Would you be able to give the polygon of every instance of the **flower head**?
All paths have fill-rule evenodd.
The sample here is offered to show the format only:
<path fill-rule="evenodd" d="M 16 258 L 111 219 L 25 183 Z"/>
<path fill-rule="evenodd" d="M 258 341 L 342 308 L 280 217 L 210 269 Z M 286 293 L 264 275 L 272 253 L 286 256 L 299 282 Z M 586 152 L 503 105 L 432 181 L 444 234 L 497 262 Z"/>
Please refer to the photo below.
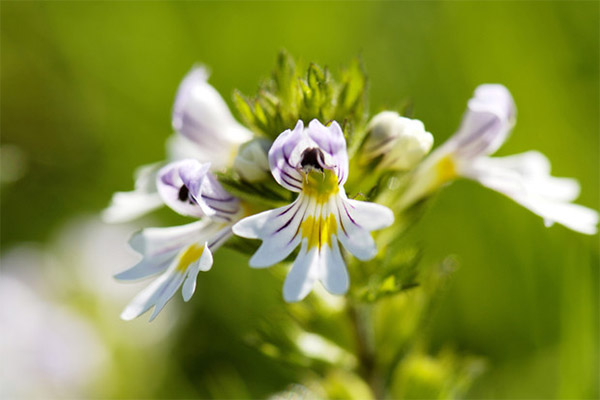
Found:
<path fill-rule="evenodd" d="M 555 178 L 550 175 L 550 163 L 546 157 L 540 153 L 533 151 L 507 157 L 493 158 L 488 156 L 496 151 L 506 140 L 515 123 L 516 111 L 511 94 L 504 86 L 495 84 L 487 84 L 477 87 L 473 98 L 469 100 L 468 107 L 458 131 L 445 143 L 433 152 L 419 167 L 401 201 L 401 206 L 406 207 L 448 182 L 458 177 L 466 177 L 505 195 L 543 218 L 548 226 L 555 222 L 582 233 L 593 234 L 597 231 L 598 213 L 588 208 L 570 203 L 579 195 L 579 185 L 576 180 L 568 178 Z"/>
<path fill-rule="evenodd" d="M 116 279 L 127 280 L 135 280 L 160 274 L 149 286 L 137 295 L 121 314 L 122 318 L 127 320 L 135 318 L 155 306 L 150 320 L 154 319 L 164 306 L 182 286 L 183 299 L 188 302 L 195 290 L 196 278 L 199 271 L 208 271 L 212 266 L 213 260 L 212 253 L 231 236 L 231 225 L 241 217 L 240 201 L 225 191 L 209 171 L 209 165 L 193 160 L 183 160 L 166 165 L 157 175 L 158 192 L 166 204 L 180 214 L 199 218 L 204 216 L 202 220 L 182 226 L 165 228 L 148 228 L 133 236 L 130 242 L 131 247 L 143 256 L 142 260 L 131 268 L 117 275 Z"/>
<path fill-rule="evenodd" d="M 176 133 L 167 142 L 167 158 L 171 161 L 186 159 L 192 159 L 205 163 L 210 163 L 210 170 L 221 170 L 231 165 L 240 145 L 252 139 L 252 133 L 234 119 L 227 105 L 215 88 L 208 83 L 208 71 L 203 67 L 195 67 L 188 73 L 179 86 L 173 108 L 172 119 L 172 126 Z M 163 197 L 157 193 L 156 176 L 163 163 L 156 163 L 139 168 L 135 178 L 135 190 L 127 192 L 118 192 L 114 194 L 110 205 L 104 212 L 103 217 L 105 221 L 112 223 L 125 222 L 139 217 L 164 205 Z M 184 212 L 183 215 L 190 215 Z"/>
<path fill-rule="evenodd" d="M 319 279 L 327 290 L 335 294 L 345 294 L 349 285 L 349 279 L 338 241 L 351 253 L 361 260 L 367 260 L 376 256 L 377 250 L 370 232 L 389 226 L 393 221 L 393 213 L 386 207 L 377 204 L 347 199 L 343 186 L 348 176 L 348 159 L 344 135 L 339 125 L 335 121 L 328 127 L 313 119 L 307 129 L 300 120 L 294 129 L 283 132 L 275 141 L 269 153 L 269 162 L 273 176 L 280 185 L 299 194 L 296 200 L 290 205 L 248 217 L 234 225 L 233 230 L 236 235 L 248 238 L 259 238 L 264 242 L 250 260 L 250 265 L 256 268 L 267 267 L 283 260 L 300 244 L 300 251 L 286 279 L 284 286 L 284 298 L 288 301 L 300 301 L 311 291 L 315 281 Z"/>

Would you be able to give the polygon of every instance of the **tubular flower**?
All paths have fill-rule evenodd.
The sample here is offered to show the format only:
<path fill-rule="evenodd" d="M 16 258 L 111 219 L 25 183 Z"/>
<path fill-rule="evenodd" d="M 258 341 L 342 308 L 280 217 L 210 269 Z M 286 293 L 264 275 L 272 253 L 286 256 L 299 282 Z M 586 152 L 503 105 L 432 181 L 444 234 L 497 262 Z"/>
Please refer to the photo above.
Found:
<path fill-rule="evenodd" d="M 446 142 L 432 153 L 417 169 L 408 188 L 400 202 L 401 206 L 406 207 L 429 194 L 442 185 L 459 177 L 464 177 L 474 180 L 487 187 L 503 194 L 543 218 L 548 226 L 556 222 L 576 231 L 587 234 L 597 233 L 598 212 L 571 202 L 579 196 L 579 185 L 576 180 L 568 178 L 555 178 L 550 175 L 550 162 L 543 154 L 533 151 L 506 157 L 493 158 L 488 156 L 496 151 L 506 140 L 515 123 L 516 111 L 511 94 L 504 86 L 496 84 L 485 84 L 479 86 L 468 103 L 468 107 L 458 131 Z"/>
<path fill-rule="evenodd" d="M 261 213 L 245 218 L 233 226 L 233 232 L 242 237 L 260 239 L 264 242 L 250 260 L 250 266 L 257 268 L 267 267 L 283 260 L 300 244 L 300 250 L 285 281 L 283 292 L 286 301 L 300 301 L 311 291 L 315 281 L 319 280 L 330 293 L 345 294 L 349 285 L 349 276 L 337 241 L 360 260 L 370 260 L 378 251 L 370 232 L 392 225 L 393 213 L 386 207 L 372 203 L 348 199 L 343 186 L 348 176 L 348 159 L 344 135 L 339 125 L 335 121 L 328 127 L 313 119 L 307 129 L 300 120 L 293 130 L 287 130 L 278 136 L 268 154 L 272 175 L 281 186 L 298 193 L 297 199 L 290 205 Z"/>
<path fill-rule="evenodd" d="M 231 236 L 231 225 L 241 217 L 241 208 L 238 199 L 227 193 L 209 171 L 209 164 L 203 164 L 195 160 L 182 160 L 168 165 L 160 170 L 157 177 L 158 192 L 165 204 L 182 215 L 204 218 L 199 221 L 182 226 L 165 228 L 147 228 L 133 236 L 129 245 L 144 257 L 138 264 L 115 276 L 121 280 L 136 280 L 156 274 L 160 274 L 150 285 L 139 293 L 124 310 L 120 317 L 126 320 L 136 318 L 154 306 L 155 308 L 150 320 L 154 319 L 164 306 L 182 285 L 182 294 L 185 301 L 189 301 L 195 290 L 196 278 L 199 271 L 208 271 L 212 266 L 213 260 L 212 253 Z"/>
<path fill-rule="evenodd" d="M 240 145 L 252 138 L 252 133 L 236 121 L 220 94 L 207 81 L 209 75 L 205 67 L 195 67 L 185 77 L 178 88 L 172 114 L 172 126 L 176 133 L 167 142 L 168 159 L 173 161 L 190 158 L 210 163 L 212 170 L 221 170 L 231 165 Z M 108 222 L 115 223 L 128 221 L 139 217 L 160 207 L 164 204 L 158 194 L 155 177 L 162 163 L 143 166 L 136 173 L 134 191 L 114 193 L 110 206 L 104 211 L 103 218 Z"/>

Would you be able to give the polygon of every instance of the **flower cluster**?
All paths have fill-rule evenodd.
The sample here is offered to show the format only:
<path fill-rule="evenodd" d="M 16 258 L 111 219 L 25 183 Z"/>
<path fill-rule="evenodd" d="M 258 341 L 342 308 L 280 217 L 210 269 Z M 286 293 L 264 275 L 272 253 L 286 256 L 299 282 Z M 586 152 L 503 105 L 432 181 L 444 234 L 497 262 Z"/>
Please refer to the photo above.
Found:
<path fill-rule="evenodd" d="M 571 203 L 579 194 L 579 185 L 574 179 L 550 177 L 550 162 L 536 151 L 500 158 L 488 157 L 504 143 L 515 123 L 516 111 L 511 94 L 504 86 L 487 84 L 478 87 L 469 102 L 460 127 L 451 138 L 428 155 L 433 145 L 433 136 L 420 121 L 404 117 L 393 111 L 384 111 L 367 120 L 364 103 L 365 81 L 360 69 L 350 70 L 338 84 L 325 72 L 312 64 L 305 79 L 300 79 L 289 65 L 282 64 L 269 85 L 253 100 L 236 93 L 235 104 L 247 128 L 235 120 L 221 96 L 207 81 L 208 75 L 204 68 L 195 68 L 183 79 L 175 100 L 172 123 L 175 134 L 168 142 L 168 161 L 141 168 L 137 174 L 134 191 L 116 193 L 104 216 L 107 221 L 118 222 L 136 218 L 163 205 L 180 214 L 198 220 L 183 226 L 145 229 L 134 235 L 130 246 L 144 257 L 138 264 L 116 276 L 120 280 L 134 280 L 159 275 L 123 310 L 122 319 L 132 319 L 153 308 L 152 320 L 180 288 L 185 302 L 193 295 L 199 271 L 209 271 L 213 262 L 212 253 L 234 235 L 247 239 L 260 239 L 262 243 L 249 260 L 250 267 L 267 267 L 292 258 L 293 262 L 283 287 L 283 297 L 287 302 L 299 301 L 308 295 L 317 280 L 332 294 L 344 295 L 351 285 L 346 256 L 350 254 L 360 261 L 370 260 L 378 256 L 382 247 L 392 246 L 393 240 L 381 240 L 377 246 L 372 232 L 385 229 L 448 183 L 460 177 L 469 178 L 505 195 L 543 218 L 548 226 L 555 222 L 585 234 L 595 234 L 599 216 L 596 211 Z M 399 188 L 389 184 L 395 177 L 403 181 Z"/>

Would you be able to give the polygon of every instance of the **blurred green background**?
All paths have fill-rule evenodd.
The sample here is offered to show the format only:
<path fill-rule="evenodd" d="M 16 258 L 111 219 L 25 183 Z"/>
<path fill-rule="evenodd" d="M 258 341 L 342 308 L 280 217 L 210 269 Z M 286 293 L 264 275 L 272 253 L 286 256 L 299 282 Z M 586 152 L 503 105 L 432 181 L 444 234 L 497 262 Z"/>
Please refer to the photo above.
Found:
<path fill-rule="evenodd" d="M 54 243 L 57 230 L 72 218 L 101 211 L 115 190 L 130 190 L 135 167 L 164 158 L 164 139 L 171 133 L 170 112 L 177 84 L 194 63 L 201 62 L 212 68 L 211 82 L 229 102 L 234 87 L 250 95 L 274 67 L 277 52 L 283 47 L 300 60 L 317 62 L 334 70 L 361 54 L 370 78 L 370 109 L 372 113 L 411 101 L 415 117 L 422 120 L 439 145 L 455 131 L 473 89 L 482 82 L 503 83 L 512 91 L 520 114 L 512 136 L 498 154 L 506 155 L 537 148 L 553 161 L 553 175 L 577 177 L 583 188 L 578 203 L 599 209 L 599 2 L 593 2 L 117 2 L 1 2 L 1 144 L 17 146 L 22 178 L 3 184 L 1 198 L 1 245 L 4 252 L 23 242 Z M 450 345 L 455 351 L 483 356 L 489 368 L 468 393 L 469 398 L 598 398 L 599 272 L 598 236 L 585 237 L 558 226 L 546 229 L 539 218 L 499 195 L 462 180 L 443 192 L 411 235 L 426 249 L 426 259 L 433 262 L 454 254 L 459 266 L 428 329 L 435 349 Z M 226 250 L 217 255 L 217 263 L 186 310 L 187 319 L 177 341 L 159 341 L 121 371 L 141 370 L 127 382 L 115 372 L 96 387 L 96 394 L 117 397 L 265 397 L 298 378 L 298 370 L 280 368 L 236 339 L 256 320 L 281 307 L 279 282 L 270 275 L 248 269 L 243 257 Z M 117 361 L 124 354 L 114 346 L 109 352 Z M 128 334 L 125 322 L 113 321 L 114 326 Z M 159 213 L 161 223 L 172 221 L 170 213 Z M 152 331 L 144 317 L 134 323 Z M 106 252 L 113 251 L 109 245 L 98 244 Z M 145 361 L 163 363 L 155 369 Z M 165 355 L 162 360 L 149 350 Z"/>

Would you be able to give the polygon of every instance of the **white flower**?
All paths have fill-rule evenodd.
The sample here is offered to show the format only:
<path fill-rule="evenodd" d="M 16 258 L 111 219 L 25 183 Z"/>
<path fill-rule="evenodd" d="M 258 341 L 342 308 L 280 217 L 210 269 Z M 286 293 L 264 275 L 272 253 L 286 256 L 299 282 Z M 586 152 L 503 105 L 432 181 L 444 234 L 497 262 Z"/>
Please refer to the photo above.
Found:
<path fill-rule="evenodd" d="M 401 117 L 398 113 L 390 111 L 384 111 L 373 117 L 367 126 L 368 136 L 364 148 L 363 158 L 369 160 L 382 155 L 379 167 L 404 171 L 412 169 L 430 151 L 433 144 L 433 135 L 426 131 L 422 121 Z"/>
<path fill-rule="evenodd" d="M 139 263 L 126 271 L 116 275 L 117 280 L 135 280 L 161 273 L 148 287 L 138 294 L 124 310 L 121 317 L 126 320 L 136 318 L 154 306 L 154 312 L 149 320 L 153 320 L 181 286 L 184 300 L 188 301 L 195 291 L 196 279 L 199 271 L 208 271 L 213 264 L 212 252 L 222 245 L 231 235 L 231 225 L 241 217 L 240 201 L 225 191 L 210 172 L 208 164 L 202 164 L 195 160 L 183 160 L 166 165 L 159 173 L 157 179 L 157 187 L 163 201 L 174 210 L 183 215 L 198 217 L 204 219 L 184 226 L 164 228 L 148 228 L 133 236 L 130 242 L 131 247 L 144 257 Z"/>
<path fill-rule="evenodd" d="M 231 165 L 240 145 L 252 138 L 252 133 L 236 121 L 220 94 L 207 82 L 208 73 L 204 67 L 195 67 L 184 78 L 178 89 L 172 113 L 172 125 L 176 133 L 167 142 L 168 159 L 172 161 L 190 158 L 203 162 L 209 162 L 212 170 L 221 170 Z M 156 174 L 162 163 L 143 166 L 135 174 L 135 190 L 127 192 L 118 192 L 114 194 L 110 206 L 103 212 L 103 217 L 106 222 L 113 223 L 125 222 L 139 217 L 162 206 L 163 202 L 157 192 L 155 181 Z"/>
<path fill-rule="evenodd" d="M 280 185 L 299 194 L 296 200 L 290 205 L 248 217 L 235 224 L 232 231 L 241 237 L 262 239 L 263 243 L 250 260 L 250 266 L 257 268 L 267 267 L 283 260 L 300 244 L 300 251 L 285 281 L 283 292 L 286 301 L 300 301 L 311 291 L 315 281 L 319 279 L 328 291 L 335 294 L 345 294 L 349 285 L 349 277 L 339 248 L 338 241 L 350 252 L 361 260 L 368 260 L 376 256 L 377 250 L 370 231 L 381 229 L 393 223 L 393 213 L 387 208 L 377 204 L 347 199 L 343 186 L 348 175 L 348 159 L 345 140 L 341 129 L 335 120 L 328 128 L 314 119 L 305 131 L 302 121 L 298 121 L 294 130 L 286 130 L 275 141 L 269 153 L 269 162 L 273 176 Z"/>
<path fill-rule="evenodd" d="M 478 87 L 473 98 L 469 100 L 468 107 L 458 131 L 445 143 L 433 152 L 417 169 L 408 188 L 400 202 L 400 207 L 406 207 L 426 196 L 444 184 L 460 176 L 472 179 L 489 188 L 502 193 L 543 218 L 548 226 L 555 222 L 582 233 L 593 234 L 597 233 L 598 213 L 594 210 L 571 203 L 579 195 L 579 185 L 576 180 L 568 178 L 555 178 L 550 175 L 550 163 L 544 155 L 534 151 L 506 157 L 492 158 L 488 156 L 496 151 L 505 141 L 515 123 L 516 109 L 510 92 L 502 85 L 486 84 Z"/>

